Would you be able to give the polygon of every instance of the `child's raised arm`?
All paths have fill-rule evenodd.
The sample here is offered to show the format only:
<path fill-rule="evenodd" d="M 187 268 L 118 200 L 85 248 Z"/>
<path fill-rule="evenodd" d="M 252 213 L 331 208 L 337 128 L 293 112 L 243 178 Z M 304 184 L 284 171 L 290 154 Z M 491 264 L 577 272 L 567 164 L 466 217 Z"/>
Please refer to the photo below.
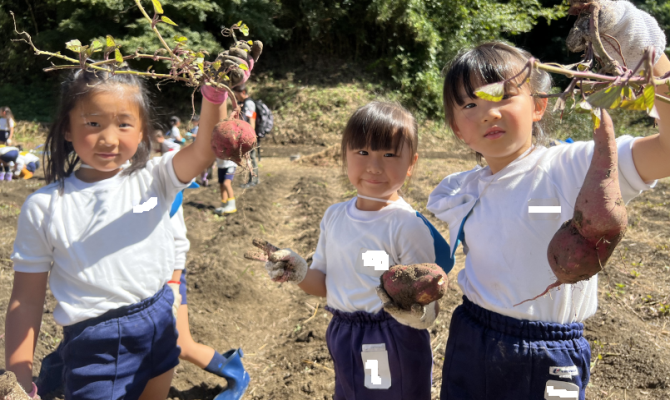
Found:
<path fill-rule="evenodd" d="M 12 293 L 8 306 L 5 324 L 5 357 L 6 369 L 15 373 L 17 380 L 28 394 L 32 391 L 32 370 L 34 354 L 41 323 L 45 298 L 48 272 L 40 273 L 27 273 L 15 272 Z"/>
<path fill-rule="evenodd" d="M 659 134 L 639 139 L 634 142 L 632 149 L 633 160 L 636 168 L 641 178 L 646 182 L 650 182 L 654 180 L 670 176 L 670 133 L 670 104 L 664 102 L 656 98 L 655 105 L 659 117 L 658 122 L 659 130 Z M 654 67 L 654 75 L 658 77 L 670 72 L 670 61 L 664 53 Z M 670 97 L 670 91 L 668 85 L 664 84 L 656 87 L 656 93 L 666 97 Z"/>

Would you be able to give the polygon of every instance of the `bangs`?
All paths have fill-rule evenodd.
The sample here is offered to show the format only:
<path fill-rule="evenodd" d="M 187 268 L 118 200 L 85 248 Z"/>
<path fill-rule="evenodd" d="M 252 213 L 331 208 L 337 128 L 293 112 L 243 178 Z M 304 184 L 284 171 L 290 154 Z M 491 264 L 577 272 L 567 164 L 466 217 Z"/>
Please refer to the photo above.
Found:
<path fill-rule="evenodd" d="M 373 151 L 386 150 L 392 150 L 397 153 L 402 150 L 402 145 L 411 140 L 414 134 L 411 130 L 415 124 L 414 119 L 407 111 L 389 103 L 371 103 L 356 111 L 345 127 L 343 138 L 343 144 L 350 150 L 368 148 Z"/>
<path fill-rule="evenodd" d="M 454 59 L 448 69 L 443 88 L 443 98 L 445 110 L 453 110 L 454 107 L 463 105 L 467 99 L 463 97 L 463 93 L 470 98 L 476 98 L 475 90 L 479 87 L 489 84 L 503 81 L 512 77 L 520 71 L 526 60 L 514 56 L 503 49 L 498 49 L 494 46 L 479 46 Z M 516 86 L 512 81 L 506 85 L 506 91 Z"/>

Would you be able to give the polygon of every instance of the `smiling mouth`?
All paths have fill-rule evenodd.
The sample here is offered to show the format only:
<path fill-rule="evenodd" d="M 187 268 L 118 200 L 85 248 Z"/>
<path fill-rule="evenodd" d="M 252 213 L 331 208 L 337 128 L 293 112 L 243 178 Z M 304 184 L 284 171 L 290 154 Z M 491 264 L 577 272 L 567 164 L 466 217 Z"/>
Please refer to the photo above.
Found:
<path fill-rule="evenodd" d="M 484 137 L 498 137 L 505 133 L 505 131 L 500 129 L 494 129 L 487 132 Z"/>
<path fill-rule="evenodd" d="M 97 155 L 104 158 L 113 158 L 117 156 L 117 154 L 111 153 L 98 153 Z"/>

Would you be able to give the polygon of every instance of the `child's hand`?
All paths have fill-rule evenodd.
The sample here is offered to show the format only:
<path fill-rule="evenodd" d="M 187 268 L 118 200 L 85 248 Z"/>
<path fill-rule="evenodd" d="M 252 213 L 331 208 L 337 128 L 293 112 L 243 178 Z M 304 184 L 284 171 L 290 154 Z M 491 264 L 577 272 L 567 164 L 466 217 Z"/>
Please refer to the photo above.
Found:
<path fill-rule="evenodd" d="M 265 267 L 271 279 L 276 282 L 284 282 L 289 281 L 299 283 L 303 281 L 307 272 L 307 263 L 301 256 L 289 249 L 279 249 L 263 239 L 254 239 L 252 244 L 262 250 L 262 252 L 256 251 L 245 252 L 244 257 L 248 259 L 266 262 Z"/>
<path fill-rule="evenodd" d="M 394 303 L 394 302 L 381 285 L 376 288 L 377 294 L 383 304 L 384 310 L 390 314 L 395 319 L 402 324 L 418 329 L 426 329 L 430 327 L 436 319 L 439 312 L 439 305 L 437 301 L 432 302 L 424 306 L 420 304 L 416 303 L 412 305 L 411 310 L 404 310 Z"/>
<path fill-rule="evenodd" d="M 635 68 L 641 60 L 646 47 L 653 46 L 656 50 L 653 64 L 655 64 L 663 53 L 666 45 L 666 39 L 665 35 L 654 18 L 645 12 L 637 8 L 631 2 L 620 0 L 621 1 L 599 0 L 598 4 L 600 8 L 598 22 L 602 44 L 609 55 L 617 61 L 620 65 L 624 65 L 621 55 L 624 57 L 626 66 L 631 69 Z M 577 33 L 589 35 L 589 28 L 588 19 L 579 18 L 571 31 L 567 44 L 571 51 L 582 51 L 572 49 L 574 47 L 578 48 L 584 44 L 580 39 L 571 43 L 571 38 L 576 39 Z M 621 48 L 619 55 L 619 44 Z"/>

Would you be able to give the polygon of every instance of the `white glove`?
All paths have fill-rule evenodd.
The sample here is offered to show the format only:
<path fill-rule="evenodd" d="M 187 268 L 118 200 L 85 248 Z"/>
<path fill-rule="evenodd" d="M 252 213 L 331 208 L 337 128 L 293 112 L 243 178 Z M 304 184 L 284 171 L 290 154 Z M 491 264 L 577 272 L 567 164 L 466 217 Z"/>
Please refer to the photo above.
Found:
<path fill-rule="evenodd" d="M 12 141 L 11 139 L 7 139 L 6 141 L 6 145 L 9 146 L 11 145 Z"/>
<path fill-rule="evenodd" d="M 424 306 L 417 303 L 413 304 L 411 310 L 404 310 L 394 303 L 394 302 L 383 288 L 380 286 L 376 288 L 377 294 L 383 304 L 384 310 L 400 323 L 419 330 L 429 328 L 435 321 L 439 312 L 439 305 L 437 301 L 432 302 Z"/>
<path fill-rule="evenodd" d="M 598 22 L 601 41 L 607 53 L 621 65 L 624 65 L 619 53 L 618 47 L 615 41 L 603 35 L 613 36 L 619 43 L 628 68 L 633 70 L 641 60 L 646 47 L 655 47 L 654 65 L 665 51 L 666 41 L 665 34 L 653 17 L 647 13 L 637 8 L 631 3 L 625 0 L 614 1 L 610 0 L 595 0 L 601 5 Z M 571 37 L 576 30 L 588 35 L 588 20 L 578 19 L 571 33 Z M 570 36 L 568 36 L 568 45 L 570 48 Z"/>
<path fill-rule="evenodd" d="M 299 283 L 305 278 L 307 271 L 307 263 L 301 256 L 289 249 L 283 249 L 272 253 L 268 258 L 265 267 L 271 279 L 276 282 L 284 282 L 289 281 Z"/>
<path fill-rule="evenodd" d="M 178 310 L 181 304 L 181 296 L 179 291 L 180 285 L 182 283 L 174 281 L 169 281 L 168 285 L 172 291 L 174 296 L 174 300 L 172 306 L 172 310 L 175 321 L 177 318 Z"/>

